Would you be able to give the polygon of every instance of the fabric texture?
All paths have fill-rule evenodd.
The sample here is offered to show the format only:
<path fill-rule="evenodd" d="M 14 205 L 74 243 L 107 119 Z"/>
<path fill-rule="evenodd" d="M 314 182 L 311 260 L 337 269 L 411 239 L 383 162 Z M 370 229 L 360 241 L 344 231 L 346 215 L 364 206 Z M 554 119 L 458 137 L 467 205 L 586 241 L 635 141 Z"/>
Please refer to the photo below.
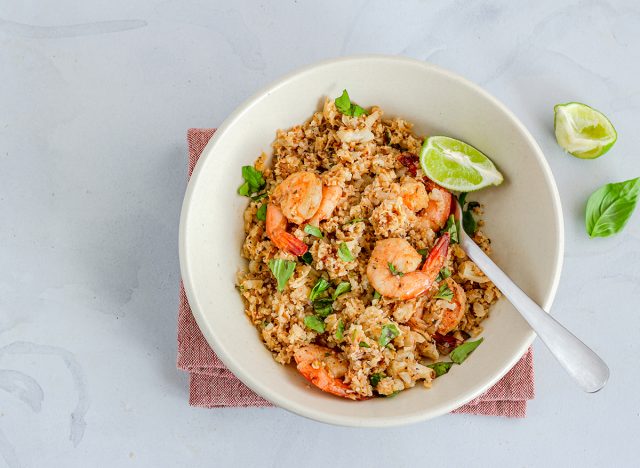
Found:
<path fill-rule="evenodd" d="M 181 281 L 178 317 L 178 352 L 177 367 L 189 373 L 190 381 L 189 404 L 193 406 L 208 407 L 264 407 L 273 405 L 253 392 L 228 370 L 207 343 L 192 314 L 182 282 Z M 459 413 L 522 418 L 526 416 L 527 401 L 534 398 L 534 378 L 533 357 L 531 347 L 506 375 L 484 394 L 452 412 Z M 189 129 L 187 135 L 189 152 L 188 172 L 190 176 L 201 153 L 216 129 Z"/>

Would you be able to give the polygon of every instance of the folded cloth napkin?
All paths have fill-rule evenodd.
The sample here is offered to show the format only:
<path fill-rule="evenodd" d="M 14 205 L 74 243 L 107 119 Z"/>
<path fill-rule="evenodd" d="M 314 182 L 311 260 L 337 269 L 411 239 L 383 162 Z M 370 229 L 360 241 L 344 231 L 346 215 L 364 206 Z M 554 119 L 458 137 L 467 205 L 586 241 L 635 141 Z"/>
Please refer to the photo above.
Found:
<path fill-rule="evenodd" d="M 181 282 L 180 287 L 180 299 L 178 315 L 178 355 L 177 364 L 178 368 L 188 372 L 190 376 L 190 393 L 189 402 L 191 406 L 214 407 L 226 407 L 271 406 L 273 405 L 253 392 L 228 370 L 207 343 L 195 321 Z M 532 351 L 530 348 L 516 365 L 496 384 L 487 392 L 452 412 L 471 414 L 522 418 L 526 416 L 527 401 L 534 398 L 534 380 Z M 202 151 L 216 129 L 189 129 L 187 135 L 189 151 L 188 171 L 190 175 Z"/>

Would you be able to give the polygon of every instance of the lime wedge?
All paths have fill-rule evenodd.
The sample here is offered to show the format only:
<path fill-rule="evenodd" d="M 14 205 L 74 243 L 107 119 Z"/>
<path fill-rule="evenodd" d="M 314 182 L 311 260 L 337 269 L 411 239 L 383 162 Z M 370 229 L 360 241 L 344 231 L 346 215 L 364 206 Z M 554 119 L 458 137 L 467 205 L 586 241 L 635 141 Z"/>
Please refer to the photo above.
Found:
<path fill-rule="evenodd" d="M 600 112 L 584 104 L 571 102 L 554 106 L 554 124 L 556 140 L 565 151 L 576 157 L 584 159 L 595 159 L 606 153 L 617 140 L 617 133 L 610 121 Z"/>
<path fill-rule="evenodd" d="M 475 148 L 459 140 L 443 136 L 433 136 L 426 139 L 421 149 L 420 158 L 421 167 L 427 176 L 440 185 L 450 190 L 465 192 L 474 191 L 490 185 L 498 185 L 503 182 L 503 177 L 488 157 Z"/>

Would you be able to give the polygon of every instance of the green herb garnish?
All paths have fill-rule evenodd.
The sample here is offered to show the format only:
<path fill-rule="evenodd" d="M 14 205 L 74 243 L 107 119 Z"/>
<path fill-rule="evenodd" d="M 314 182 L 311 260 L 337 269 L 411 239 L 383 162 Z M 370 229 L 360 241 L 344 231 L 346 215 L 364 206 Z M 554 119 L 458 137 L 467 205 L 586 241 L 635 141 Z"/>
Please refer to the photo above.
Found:
<path fill-rule="evenodd" d="M 373 300 L 377 300 L 381 298 L 381 294 L 377 291 L 374 291 L 373 298 Z"/>
<path fill-rule="evenodd" d="M 400 393 L 400 390 L 398 390 L 388 395 L 386 395 L 386 398 L 392 398 L 396 396 Z"/>
<path fill-rule="evenodd" d="M 317 281 L 314 286 L 310 292 L 309 296 L 309 300 L 312 302 L 316 300 L 319 296 L 329 288 L 330 284 L 328 281 L 321 277 Z"/>
<path fill-rule="evenodd" d="M 448 372 L 454 363 L 452 362 L 438 362 L 431 364 L 430 364 L 426 366 L 434 370 L 436 375 L 436 378 L 448 373 Z"/>
<path fill-rule="evenodd" d="M 258 194 L 256 195 L 251 197 L 252 201 L 258 201 L 267 196 L 268 195 L 267 192 L 262 192 L 264 193 Z"/>
<path fill-rule="evenodd" d="M 376 388 L 379 383 L 385 376 L 385 374 L 381 373 L 373 373 L 369 378 L 370 383 L 374 389 Z"/>
<path fill-rule="evenodd" d="M 339 283 L 334 292 L 332 296 L 334 300 L 341 295 L 350 291 L 351 291 L 351 286 L 350 282 L 343 282 Z"/>
<path fill-rule="evenodd" d="M 640 177 L 622 182 L 606 184 L 594 192 L 589 198 L 586 207 L 585 223 L 587 232 L 590 237 L 608 237 L 622 230 L 629 219 L 635 208 L 640 190 Z"/>
<path fill-rule="evenodd" d="M 308 224 L 304 226 L 304 232 L 308 234 L 318 238 L 322 238 L 324 237 L 321 231 L 318 227 Z"/>
<path fill-rule="evenodd" d="M 359 347 L 370 348 L 370 345 L 363 341 L 362 340 L 359 344 Z"/>
<path fill-rule="evenodd" d="M 348 225 L 357 223 L 366 221 L 362 218 L 355 218 L 345 223 L 344 225 Z"/>
<path fill-rule="evenodd" d="M 313 263 L 313 258 L 310 252 L 308 250 L 306 253 L 301 256 L 298 257 L 299 260 L 308 265 L 311 265 L 312 261 Z"/>
<path fill-rule="evenodd" d="M 340 319 L 337 325 L 337 328 L 335 334 L 335 338 L 340 341 L 343 339 L 344 335 L 345 325 L 342 319 Z"/>
<path fill-rule="evenodd" d="M 446 283 L 443 283 L 440 287 L 438 293 L 433 297 L 435 298 L 444 299 L 450 302 L 453 298 L 453 293 Z"/>
<path fill-rule="evenodd" d="M 480 338 L 479 340 L 471 342 L 466 342 L 460 345 L 453 350 L 450 355 L 451 360 L 457 364 L 461 364 L 482 342 L 484 338 Z"/>
<path fill-rule="evenodd" d="M 443 267 L 440 271 L 438 275 L 435 280 L 437 282 L 439 282 L 451 276 L 451 272 L 447 267 Z"/>
<path fill-rule="evenodd" d="M 245 181 L 238 189 L 238 194 L 245 196 L 249 196 L 253 194 L 258 192 L 266 185 L 263 177 L 261 172 L 257 170 L 252 166 L 242 166 L 242 176 Z"/>
<path fill-rule="evenodd" d="M 256 213 L 256 218 L 260 221 L 266 221 L 266 217 L 267 205 L 266 203 L 262 205 L 258 209 Z"/>
<path fill-rule="evenodd" d="M 325 325 L 323 321 L 315 316 L 311 315 L 304 318 L 304 323 L 306 327 L 319 333 L 324 333 L 325 329 Z"/>
<path fill-rule="evenodd" d="M 420 255 L 424 257 L 428 256 L 429 252 L 429 250 L 427 249 L 418 249 L 417 251 Z"/>
<path fill-rule="evenodd" d="M 458 201 L 462 209 L 462 225 L 465 231 L 468 235 L 473 236 L 477 230 L 477 223 L 472 213 L 472 211 L 475 207 L 479 206 L 479 203 L 474 201 L 468 203 L 465 209 L 466 198 L 468 194 L 467 192 L 463 192 L 458 196 Z"/>
<path fill-rule="evenodd" d="M 384 348 L 396 337 L 399 335 L 399 331 L 397 327 L 393 324 L 387 324 L 382 327 L 381 335 L 378 340 L 379 345 Z"/>
<path fill-rule="evenodd" d="M 453 215 L 450 215 L 445 226 L 441 232 L 441 234 L 449 232 L 450 238 L 450 244 L 454 244 L 459 242 L 458 231 L 458 224 L 455 219 Z"/>
<path fill-rule="evenodd" d="M 392 274 L 392 275 L 397 276 L 403 276 L 404 274 L 395 268 L 395 266 L 390 262 L 388 262 L 388 267 Z"/>
<path fill-rule="evenodd" d="M 278 291 L 283 291 L 286 284 L 289 279 L 292 275 L 294 271 L 296 266 L 296 262 L 283 259 L 273 259 L 269 261 L 269 267 L 272 273 L 277 281 L 277 287 Z"/>
<path fill-rule="evenodd" d="M 342 95 L 334 100 L 337 109 L 344 115 L 358 117 L 362 115 L 366 114 L 365 109 L 351 102 L 350 98 L 346 89 L 344 89 Z"/>
<path fill-rule="evenodd" d="M 318 299 L 313 301 L 312 305 L 315 312 L 319 317 L 325 318 L 333 312 L 332 304 L 333 300 L 330 298 L 324 298 L 322 299 Z"/>
<path fill-rule="evenodd" d="M 346 243 L 342 242 L 339 246 L 338 251 L 338 256 L 345 262 L 350 262 L 354 260 L 354 258 Z"/>

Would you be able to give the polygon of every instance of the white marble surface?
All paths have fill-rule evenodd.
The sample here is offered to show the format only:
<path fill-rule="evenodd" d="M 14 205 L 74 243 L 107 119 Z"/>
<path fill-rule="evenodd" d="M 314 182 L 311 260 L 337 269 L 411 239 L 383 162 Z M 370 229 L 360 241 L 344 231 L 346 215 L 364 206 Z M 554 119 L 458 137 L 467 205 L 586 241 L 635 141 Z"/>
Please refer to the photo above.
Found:
<path fill-rule="evenodd" d="M 0 2 L 0 382 L 0 466 L 19 467 L 153 466 L 413 466 L 427 464 L 462 466 L 629 466 L 637 462 L 640 425 L 640 346 L 640 212 L 621 235 L 605 240 L 588 240 L 582 220 L 585 197 L 601 184 L 640 176 L 640 5 L 635 1 L 422 1 L 376 2 L 150 0 L 134 1 L 25 0 Z M 214 127 L 247 96 L 285 72 L 327 57 L 369 52 L 406 55 L 442 65 L 484 86 L 517 113 L 543 148 L 560 188 L 565 216 L 566 240 L 565 266 L 553 313 L 605 357 L 613 372 L 609 385 L 599 394 L 585 395 L 575 388 L 540 344 L 536 343 L 537 395 L 525 420 L 450 415 L 415 426 L 385 430 L 359 430 L 322 425 L 276 409 L 195 409 L 187 406 L 187 377 L 175 369 L 178 266 L 177 225 L 185 181 L 186 127 Z M 584 101 L 606 112 L 621 134 L 613 152 L 595 162 L 578 160 L 562 154 L 552 135 L 552 105 L 569 100 Z"/>

